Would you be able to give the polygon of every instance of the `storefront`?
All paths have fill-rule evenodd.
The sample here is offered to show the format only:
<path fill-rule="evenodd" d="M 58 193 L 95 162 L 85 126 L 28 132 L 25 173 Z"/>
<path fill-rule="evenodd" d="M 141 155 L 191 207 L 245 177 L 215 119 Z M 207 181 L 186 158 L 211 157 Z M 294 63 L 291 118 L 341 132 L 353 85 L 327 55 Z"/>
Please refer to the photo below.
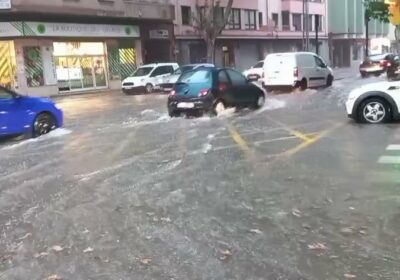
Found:
<path fill-rule="evenodd" d="M 0 83 L 18 90 L 30 95 L 44 96 L 81 91 L 107 89 L 118 89 L 122 86 L 120 81 L 132 73 L 138 64 L 142 63 L 142 50 L 139 27 L 131 25 L 112 25 L 38 22 L 11 22 L 7 23 L 0 23 L 0 38 L 8 39 L 0 42 Z"/>

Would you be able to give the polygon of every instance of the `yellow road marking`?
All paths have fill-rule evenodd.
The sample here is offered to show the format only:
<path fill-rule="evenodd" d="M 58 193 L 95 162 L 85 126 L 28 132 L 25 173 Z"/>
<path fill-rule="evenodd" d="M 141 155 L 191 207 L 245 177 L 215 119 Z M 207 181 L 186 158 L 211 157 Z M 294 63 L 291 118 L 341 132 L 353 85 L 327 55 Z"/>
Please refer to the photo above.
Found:
<path fill-rule="evenodd" d="M 233 139 L 236 143 L 243 151 L 248 152 L 250 151 L 250 148 L 248 144 L 243 138 L 232 124 L 228 124 L 228 129 Z"/>
<path fill-rule="evenodd" d="M 297 146 L 283 153 L 283 154 L 288 156 L 292 156 L 296 154 L 322 139 L 324 137 L 331 133 L 335 130 L 344 125 L 344 123 L 339 123 L 322 132 L 314 137 L 309 139 L 310 140 L 305 141 Z"/>

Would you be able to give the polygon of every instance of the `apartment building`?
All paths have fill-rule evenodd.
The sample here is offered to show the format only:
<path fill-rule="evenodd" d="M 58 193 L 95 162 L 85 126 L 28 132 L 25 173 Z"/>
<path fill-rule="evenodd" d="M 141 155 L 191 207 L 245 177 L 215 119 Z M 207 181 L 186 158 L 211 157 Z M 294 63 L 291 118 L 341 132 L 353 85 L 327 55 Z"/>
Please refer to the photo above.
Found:
<path fill-rule="evenodd" d="M 265 57 L 266 54 L 275 52 L 298 51 L 303 50 L 303 32 L 305 28 L 303 22 L 303 8 L 301 0 L 251 0 L 243 1 L 235 0 L 229 22 L 216 42 L 216 64 L 222 66 L 231 66 L 241 70 L 246 69 Z M 197 32 L 192 26 L 191 16 L 195 9 L 196 0 L 170 0 L 175 9 L 175 21 L 176 50 L 177 60 L 182 64 L 199 62 L 204 60 L 206 56 L 205 47 Z M 325 0 L 309 1 L 309 19 L 310 51 L 315 51 L 315 19 L 319 18 L 321 23 L 318 30 L 319 36 L 320 53 L 325 59 L 329 59 L 327 24 L 327 8 Z M 226 6 L 226 0 L 221 0 L 221 7 Z"/>
<path fill-rule="evenodd" d="M 364 57 L 366 45 L 365 41 L 366 37 L 365 16 L 364 18 L 365 9 L 363 4 L 363 0 L 330 0 L 328 5 L 329 11 L 329 27 L 330 57 L 333 66 L 342 67 L 347 67 L 356 66 Z M 370 54 L 381 53 L 389 50 L 390 46 L 390 39 L 388 39 L 389 25 L 372 19 L 369 23 Z"/>
<path fill-rule="evenodd" d="M 54 0 L 50 1 L 36 0 L 1 0 L 0 9 L 0 83 L 31 95 L 44 96 L 81 91 L 107 89 L 117 89 L 121 87 L 121 80 L 133 72 L 138 64 L 156 61 L 171 61 L 174 57 L 174 40 L 172 19 L 173 12 L 167 0 L 151 1 L 133 0 Z"/>

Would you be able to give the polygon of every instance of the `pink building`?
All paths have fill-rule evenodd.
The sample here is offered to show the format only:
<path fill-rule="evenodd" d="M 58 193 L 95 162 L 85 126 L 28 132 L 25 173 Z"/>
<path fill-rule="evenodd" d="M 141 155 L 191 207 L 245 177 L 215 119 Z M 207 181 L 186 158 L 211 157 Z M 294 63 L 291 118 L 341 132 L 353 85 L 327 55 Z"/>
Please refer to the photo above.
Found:
<path fill-rule="evenodd" d="M 302 0 L 234 0 L 231 19 L 217 41 L 216 55 L 217 65 L 234 66 L 239 69 L 245 69 L 264 58 L 267 53 L 302 50 L 303 46 L 303 15 Z M 179 62 L 183 64 L 198 62 L 205 58 L 205 48 L 197 33 L 192 26 L 191 16 L 195 9 L 196 0 L 170 0 L 175 10 L 175 21 L 176 54 Z M 315 20 L 319 17 L 321 22 L 319 30 L 320 53 L 324 58 L 328 59 L 327 29 L 326 22 L 327 9 L 326 0 L 309 0 L 309 16 L 310 50 L 315 50 Z M 226 5 L 227 0 L 221 0 L 222 8 Z"/>

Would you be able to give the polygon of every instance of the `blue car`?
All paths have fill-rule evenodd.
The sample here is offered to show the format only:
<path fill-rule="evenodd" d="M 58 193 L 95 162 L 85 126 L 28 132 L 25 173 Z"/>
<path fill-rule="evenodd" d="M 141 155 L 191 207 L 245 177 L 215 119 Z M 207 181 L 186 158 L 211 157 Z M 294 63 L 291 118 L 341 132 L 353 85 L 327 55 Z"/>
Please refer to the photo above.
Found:
<path fill-rule="evenodd" d="M 48 133 L 52 130 L 63 126 L 63 112 L 53 101 L 47 98 L 31 97 L 21 95 L 15 92 L 0 86 L 0 136 L 9 136 L 27 134 L 37 137 Z"/>

